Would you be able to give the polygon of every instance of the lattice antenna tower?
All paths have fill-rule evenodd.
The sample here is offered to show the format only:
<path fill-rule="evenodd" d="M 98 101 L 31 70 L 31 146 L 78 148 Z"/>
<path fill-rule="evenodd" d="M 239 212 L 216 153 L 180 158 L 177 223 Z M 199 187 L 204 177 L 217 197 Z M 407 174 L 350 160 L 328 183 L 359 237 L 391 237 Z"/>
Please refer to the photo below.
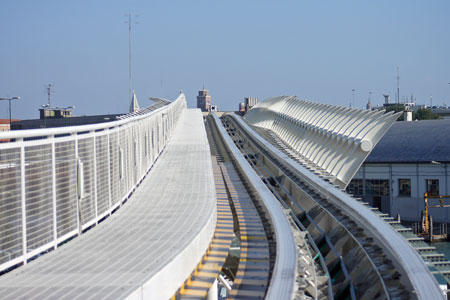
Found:
<path fill-rule="evenodd" d="M 401 103 L 400 102 L 400 97 L 399 93 L 400 83 L 399 68 L 398 66 L 397 69 L 397 104 Z"/>
<path fill-rule="evenodd" d="M 54 85 L 52 84 L 47 84 L 49 85 L 45 87 L 47 88 L 45 88 L 48 96 L 48 108 L 51 108 L 51 104 L 52 94 L 54 91 Z"/>
<path fill-rule="evenodd" d="M 133 16 L 130 11 L 130 13 L 124 15 L 127 19 L 124 23 L 128 24 L 129 42 L 129 74 L 130 94 L 130 99 L 132 98 L 133 90 L 132 68 L 132 59 L 131 42 L 131 38 L 132 24 L 138 24 L 140 23 L 135 20 L 133 20 Z M 138 18 L 138 15 L 134 15 L 134 19 Z"/>

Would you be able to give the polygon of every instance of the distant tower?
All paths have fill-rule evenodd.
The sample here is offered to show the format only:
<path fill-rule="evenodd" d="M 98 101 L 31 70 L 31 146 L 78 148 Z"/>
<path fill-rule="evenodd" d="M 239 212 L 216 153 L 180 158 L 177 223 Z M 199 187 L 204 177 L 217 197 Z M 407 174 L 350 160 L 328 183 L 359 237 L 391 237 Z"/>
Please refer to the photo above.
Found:
<path fill-rule="evenodd" d="M 133 91 L 132 95 L 132 99 L 131 100 L 129 112 L 132 113 L 139 111 L 140 108 L 138 102 L 137 98 L 134 91 Z"/>
<path fill-rule="evenodd" d="M 368 102 L 366 106 L 367 111 L 368 110 L 371 110 L 372 109 L 371 98 L 371 92 L 369 92 Z"/>
<path fill-rule="evenodd" d="M 389 95 L 383 94 L 383 96 L 385 99 L 385 104 L 388 105 L 389 103 Z"/>
<path fill-rule="evenodd" d="M 198 92 L 197 101 L 197 108 L 199 108 L 203 111 L 201 112 L 206 112 L 210 111 L 211 105 L 211 97 L 209 94 L 208 90 L 206 90 L 205 91 L 204 86 L 202 90 Z"/>
<path fill-rule="evenodd" d="M 245 97 L 244 100 L 245 107 L 245 111 L 247 112 L 252 109 L 252 107 L 256 105 L 258 102 L 258 98 L 254 97 Z"/>

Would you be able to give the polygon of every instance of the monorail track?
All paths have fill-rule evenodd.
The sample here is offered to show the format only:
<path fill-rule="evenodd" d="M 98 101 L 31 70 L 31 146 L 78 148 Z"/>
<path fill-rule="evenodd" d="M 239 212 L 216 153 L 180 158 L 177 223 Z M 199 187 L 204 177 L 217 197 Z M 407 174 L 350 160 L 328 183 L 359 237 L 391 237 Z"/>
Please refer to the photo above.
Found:
<path fill-rule="evenodd" d="M 266 136 L 267 140 L 258 140 L 243 121 L 234 116 L 224 116 L 222 120 L 230 138 L 267 187 L 279 200 L 290 216 L 291 222 L 307 240 L 314 262 L 315 282 L 301 285 L 305 294 L 314 298 L 347 299 L 437 299 L 443 295 L 420 257 L 408 244 L 404 253 L 411 262 L 410 266 L 403 265 L 406 258 L 398 257 L 406 243 L 398 243 L 398 236 L 393 236 L 391 243 L 378 235 L 385 233 L 374 230 L 374 224 L 379 225 L 379 221 L 395 223 L 391 218 L 380 213 L 374 213 L 365 207 L 362 213 L 357 210 L 366 205 L 347 195 L 342 204 L 338 198 L 345 193 L 323 180 L 319 185 L 316 181 L 318 177 L 310 179 L 286 162 L 290 160 L 300 164 L 299 160 L 293 154 L 283 150 L 283 144 L 274 137 Z M 421 270 L 415 274 L 411 274 L 411 269 Z M 386 236 L 392 236 L 392 232 L 388 232 Z M 214 116 L 216 123 L 220 120 Z M 324 189 L 323 185 L 331 187 Z M 351 203 L 345 203 L 350 198 Z M 278 147 L 278 152 L 273 149 Z"/>
<path fill-rule="evenodd" d="M 242 163 L 247 164 L 242 156 L 236 157 L 238 150 L 230 139 L 221 125 L 216 123 L 212 118 L 208 118 L 206 129 L 208 134 L 212 155 L 216 157 L 222 171 L 224 181 L 227 187 L 235 221 L 235 233 L 240 242 L 240 252 L 237 270 L 232 276 L 234 280 L 233 288 L 229 293 L 231 299 L 290 299 L 294 291 L 294 285 L 296 278 L 296 246 L 289 225 L 281 208 L 268 189 L 259 179 L 252 169 L 242 165 Z M 279 206 L 270 211 L 265 203 L 269 198 L 273 203 Z M 275 242 L 276 236 L 282 236 L 289 237 Z M 253 182 L 258 182 L 260 186 L 255 186 Z"/>

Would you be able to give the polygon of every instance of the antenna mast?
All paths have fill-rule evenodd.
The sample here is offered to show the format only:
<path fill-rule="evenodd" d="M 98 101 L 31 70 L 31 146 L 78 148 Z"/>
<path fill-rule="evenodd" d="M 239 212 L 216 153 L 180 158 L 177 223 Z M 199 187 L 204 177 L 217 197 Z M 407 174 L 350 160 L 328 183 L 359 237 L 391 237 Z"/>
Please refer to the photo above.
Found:
<path fill-rule="evenodd" d="M 130 100 L 132 97 L 133 89 L 132 70 L 132 61 L 131 44 L 131 40 L 132 20 L 132 16 L 131 12 L 123 16 L 128 17 L 128 20 L 124 22 L 124 23 L 128 24 L 129 42 L 129 75 L 130 93 Z M 138 15 L 135 15 L 135 19 L 137 16 Z M 138 24 L 136 21 L 135 24 Z"/>
<path fill-rule="evenodd" d="M 48 96 L 48 108 L 51 108 L 51 98 L 53 90 L 53 86 L 52 84 L 48 84 L 48 87 L 46 87 L 47 92 Z"/>
<path fill-rule="evenodd" d="M 400 84 L 399 81 L 400 83 L 399 68 L 398 66 L 397 68 L 397 104 L 401 103 L 400 102 L 399 88 Z"/>

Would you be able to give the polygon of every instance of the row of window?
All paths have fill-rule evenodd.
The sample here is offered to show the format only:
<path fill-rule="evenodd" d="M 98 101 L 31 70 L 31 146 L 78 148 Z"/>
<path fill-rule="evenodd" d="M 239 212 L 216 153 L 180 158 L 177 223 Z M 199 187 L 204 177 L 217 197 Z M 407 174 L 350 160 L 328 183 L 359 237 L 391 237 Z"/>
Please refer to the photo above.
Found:
<path fill-rule="evenodd" d="M 379 179 L 365 179 L 365 195 L 364 192 L 364 184 L 363 179 L 353 179 L 347 187 L 347 192 L 354 195 L 359 196 L 363 195 L 370 196 L 390 196 L 389 180 Z M 399 196 L 411 197 L 411 179 L 398 179 Z M 439 196 L 439 179 L 426 179 L 425 181 L 427 194 L 431 196 Z"/>

